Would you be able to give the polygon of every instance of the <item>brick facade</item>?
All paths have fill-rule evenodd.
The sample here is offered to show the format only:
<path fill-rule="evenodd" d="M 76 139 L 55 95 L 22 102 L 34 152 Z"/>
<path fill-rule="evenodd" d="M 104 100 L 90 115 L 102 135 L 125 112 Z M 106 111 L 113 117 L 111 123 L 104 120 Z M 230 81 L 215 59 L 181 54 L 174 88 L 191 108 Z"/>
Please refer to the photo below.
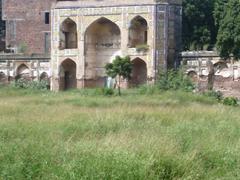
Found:
<path fill-rule="evenodd" d="M 3 51 L 5 48 L 5 21 L 2 20 L 2 0 L 0 0 L 0 51 Z"/>
<path fill-rule="evenodd" d="M 50 52 L 50 23 L 45 25 L 45 12 L 50 12 L 51 6 L 55 0 L 3 0 L 3 19 L 6 20 L 6 47 L 15 50 L 15 52 L 23 52 L 29 54 L 37 53 L 38 54 L 44 54 Z"/>

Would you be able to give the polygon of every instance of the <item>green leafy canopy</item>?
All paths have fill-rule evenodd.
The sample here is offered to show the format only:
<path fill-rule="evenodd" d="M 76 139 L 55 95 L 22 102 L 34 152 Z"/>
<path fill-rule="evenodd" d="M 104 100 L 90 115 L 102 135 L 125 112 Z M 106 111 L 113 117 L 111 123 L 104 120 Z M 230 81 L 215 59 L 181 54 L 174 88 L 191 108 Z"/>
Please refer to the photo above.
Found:
<path fill-rule="evenodd" d="M 116 56 L 112 63 L 107 63 L 105 67 L 107 75 L 113 78 L 117 78 L 115 77 L 120 76 L 125 79 L 129 79 L 132 71 L 132 63 L 129 56 L 124 57 Z"/>

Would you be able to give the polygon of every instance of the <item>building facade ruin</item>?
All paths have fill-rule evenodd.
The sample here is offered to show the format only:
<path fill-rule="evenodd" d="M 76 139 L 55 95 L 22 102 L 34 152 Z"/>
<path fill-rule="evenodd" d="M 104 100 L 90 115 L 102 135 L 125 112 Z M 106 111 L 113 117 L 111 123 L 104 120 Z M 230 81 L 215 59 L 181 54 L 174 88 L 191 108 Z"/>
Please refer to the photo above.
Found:
<path fill-rule="evenodd" d="M 112 61 L 116 55 L 125 56 L 130 56 L 133 63 L 133 69 L 132 78 L 128 85 L 137 85 L 147 83 L 153 83 L 159 71 L 179 64 L 178 55 L 181 49 L 181 10 L 182 12 L 181 0 L 142 0 L 141 2 L 134 0 L 124 0 L 120 1 L 112 0 L 104 0 L 100 1 L 94 0 L 80 0 L 76 1 L 58 1 L 52 9 L 52 49 L 51 58 L 52 80 L 52 90 L 62 90 L 70 88 L 78 88 L 102 86 L 105 84 L 107 79 L 104 68 L 105 64 Z"/>
<path fill-rule="evenodd" d="M 215 91 L 219 91 L 223 93 L 223 95 L 227 96 L 231 96 L 240 97 L 240 91 L 239 93 L 240 85 L 240 63 L 232 58 L 225 60 L 221 58 L 217 52 L 211 51 L 190 51 L 188 52 L 182 52 L 181 55 L 182 61 L 182 65 L 184 68 L 186 73 L 193 81 L 196 85 L 196 89 L 199 91 L 205 91 L 208 89 L 209 61 L 211 62 L 214 71 L 213 88 Z"/>
<path fill-rule="evenodd" d="M 51 82 L 51 89 L 55 91 L 64 90 L 72 88 L 99 87 L 103 87 L 108 79 L 106 76 L 104 67 L 106 63 L 111 62 L 117 55 L 124 56 L 130 56 L 133 63 L 133 71 L 131 80 L 124 83 L 129 86 L 134 86 L 146 83 L 154 83 L 159 71 L 162 71 L 169 67 L 174 67 L 179 65 L 179 54 L 181 50 L 181 46 L 182 4 L 181 0 L 143 0 L 140 2 L 136 0 L 121 0 L 123 1 L 109 0 L 33 0 L 27 5 L 24 0 L 3 0 L 3 18 L 6 22 L 6 46 L 14 49 L 14 53 L 22 53 L 18 54 L 2 55 L 0 62 L 0 75 L 9 81 L 18 79 L 21 75 L 20 71 L 27 75 L 29 80 L 37 80 L 41 79 L 41 73 L 45 73 Z M 26 52 L 21 52 L 26 44 Z M 44 57 L 44 63 L 40 57 Z M 37 55 L 39 59 L 33 57 Z"/>
<path fill-rule="evenodd" d="M 49 56 L 43 55 L 30 55 L 32 56 L 26 55 L 19 55 L 7 54 L 9 55 L 3 54 L 5 55 L 0 55 L 0 84 L 7 84 L 11 83 L 11 82 L 19 79 L 22 78 L 29 81 L 38 81 L 43 80 L 50 81 L 50 60 Z"/>

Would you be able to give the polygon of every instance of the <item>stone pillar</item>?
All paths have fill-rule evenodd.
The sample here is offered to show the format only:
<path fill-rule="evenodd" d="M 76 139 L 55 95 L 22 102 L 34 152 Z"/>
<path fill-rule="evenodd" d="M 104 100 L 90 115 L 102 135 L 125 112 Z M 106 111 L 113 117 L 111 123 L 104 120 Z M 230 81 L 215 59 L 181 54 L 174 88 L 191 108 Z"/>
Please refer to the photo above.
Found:
<path fill-rule="evenodd" d="M 79 43 L 79 56 L 77 66 L 77 88 L 83 88 L 86 86 L 84 85 L 85 79 L 85 63 L 84 48 L 84 37 L 85 36 L 81 35 L 81 39 Z"/>
<path fill-rule="evenodd" d="M 122 55 L 124 56 L 128 55 L 128 22 L 129 24 L 128 19 L 128 13 L 122 13 L 122 19 L 121 34 L 121 47 Z"/>

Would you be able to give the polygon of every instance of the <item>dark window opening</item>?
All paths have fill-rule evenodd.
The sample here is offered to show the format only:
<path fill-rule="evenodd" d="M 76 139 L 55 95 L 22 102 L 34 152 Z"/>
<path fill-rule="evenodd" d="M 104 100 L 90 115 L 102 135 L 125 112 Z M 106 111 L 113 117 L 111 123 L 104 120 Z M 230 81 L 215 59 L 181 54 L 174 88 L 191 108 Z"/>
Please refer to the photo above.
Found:
<path fill-rule="evenodd" d="M 49 24 L 50 22 L 50 13 L 49 12 L 45 12 L 45 24 Z"/>

